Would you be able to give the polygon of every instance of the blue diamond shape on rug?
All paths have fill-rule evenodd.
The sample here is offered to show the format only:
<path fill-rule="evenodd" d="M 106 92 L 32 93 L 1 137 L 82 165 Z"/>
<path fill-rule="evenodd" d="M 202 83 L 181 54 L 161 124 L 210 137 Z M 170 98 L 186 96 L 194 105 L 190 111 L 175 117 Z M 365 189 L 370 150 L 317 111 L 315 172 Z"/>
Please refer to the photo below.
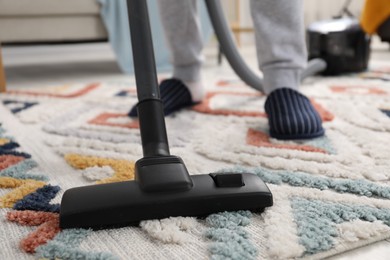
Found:
<path fill-rule="evenodd" d="M 389 117 L 390 117 L 390 109 L 380 109 L 381 111 L 382 112 Z"/>
<path fill-rule="evenodd" d="M 61 187 L 57 186 L 46 185 L 41 188 L 37 189 L 34 193 L 29 194 L 22 199 L 15 203 L 13 209 L 20 210 L 32 210 L 37 211 L 54 212 L 58 213 L 60 210 L 60 204 L 50 204 L 50 202 L 56 195 L 59 191 Z"/>
<path fill-rule="evenodd" d="M 11 100 L 4 100 L 3 103 L 12 113 L 16 114 L 24 110 L 26 110 L 38 104 L 37 102 L 27 102 Z"/>
<path fill-rule="evenodd" d="M 115 96 L 125 97 L 129 96 L 129 92 L 125 90 L 121 90 L 123 91 L 118 92 Z"/>
<path fill-rule="evenodd" d="M 252 215 L 250 211 L 238 211 L 236 212 L 223 212 L 209 215 L 206 219 L 206 221 L 210 227 L 205 233 L 205 236 L 212 241 L 213 241 L 209 247 L 209 250 L 211 254 L 211 259 L 256 259 L 258 252 L 257 248 L 251 243 L 248 232 L 243 228 L 250 224 L 250 219 Z"/>
<path fill-rule="evenodd" d="M 310 200 L 297 197 L 291 199 L 291 203 L 295 221 L 298 227 L 298 235 L 300 238 L 300 242 L 306 249 L 306 254 L 314 254 L 331 249 L 334 245 L 335 237 L 338 237 L 338 231 L 336 225 L 358 219 L 365 221 L 372 222 L 379 220 L 388 226 L 390 226 L 390 209 L 384 209 L 376 208 L 364 205 L 350 205 L 327 202 L 316 200 Z"/>
<path fill-rule="evenodd" d="M 62 231 L 52 240 L 47 242 L 48 243 L 37 248 L 36 256 L 40 258 L 49 259 L 79 259 L 112 260 L 119 260 L 120 258 L 108 252 L 88 252 L 81 249 L 79 247 L 82 242 L 86 237 L 92 233 L 92 230 L 78 229 L 68 229 Z"/>
<path fill-rule="evenodd" d="M 14 151 L 9 151 L 9 149 L 0 148 L 0 155 L 11 155 L 23 157 L 27 159 L 31 158 L 31 155 L 26 153 Z"/>

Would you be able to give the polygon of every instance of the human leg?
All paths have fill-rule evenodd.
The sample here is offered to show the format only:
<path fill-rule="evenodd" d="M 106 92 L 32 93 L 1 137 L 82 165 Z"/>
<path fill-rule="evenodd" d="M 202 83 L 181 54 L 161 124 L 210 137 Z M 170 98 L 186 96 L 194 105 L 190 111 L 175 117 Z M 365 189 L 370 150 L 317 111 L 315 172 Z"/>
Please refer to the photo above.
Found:
<path fill-rule="evenodd" d="M 161 20 L 163 26 L 167 44 L 171 54 L 171 62 L 173 66 L 173 77 L 178 78 L 185 82 L 194 82 L 200 80 L 200 71 L 202 63 L 202 57 L 201 52 L 203 48 L 203 44 L 197 8 L 197 0 L 158 0 Z"/>
<path fill-rule="evenodd" d="M 323 135 L 324 131 L 322 127 L 321 118 L 308 99 L 298 91 L 300 83 L 300 76 L 307 63 L 307 53 L 305 39 L 305 33 L 303 19 L 303 0 L 291 0 L 287 1 L 279 0 L 251 0 L 251 12 L 255 29 L 256 44 L 258 56 L 259 66 L 263 73 L 264 77 L 264 86 L 265 92 L 269 95 L 265 104 L 265 109 L 269 117 L 270 133 L 272 137 L 283 139 L 300 139 L 311 138 Z"/>
<path fill-rule="evenodd" d="M 189 106 L 202 100 L 204 95 L 204 90 L 201 81 L 201 68 L 203 59 L 201 53 L 203 46 L 199 18 L 197 12 L 197 0 L 158 0 L 161 20 L 165 35 L 167 44 L 171 54 L 170 59 L 173 66 L 173 78 L 164 80 L 160 85 L 161 98 L 164 104 L 164 113 L 167 115 L 183 107 Z M 129 113 L 130 116 L 137 116 L 135 107 Z"/>
<path fill-rule="evenodd" d="M 307 63 L 307 54 L 305 40 L 305 34 L 303 20 L 303 4 L 302 0 L 291 0 L 287 1 L 279 0 L 251 0 L 251 12 L 255 29 L 255 35 L 259 66 L 264 75 L 264 87 L 267 95 L 277 88 L 287 87 L 298 89 L 300 82 L 300 75 Z"/>

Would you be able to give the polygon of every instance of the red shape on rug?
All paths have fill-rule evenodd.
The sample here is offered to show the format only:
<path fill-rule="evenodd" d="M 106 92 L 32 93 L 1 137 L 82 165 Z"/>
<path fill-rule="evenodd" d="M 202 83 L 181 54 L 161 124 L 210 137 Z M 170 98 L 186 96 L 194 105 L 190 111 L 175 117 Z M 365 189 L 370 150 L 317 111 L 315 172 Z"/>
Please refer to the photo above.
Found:
<path fill-rule="evenodd" d="M 299 151 L 312 152 L 323 153 L 327 154 L 328 152 L 325 150 L 312 146 L 308 145 L 288 144 L 280 144 L 272 143 L 270 142 L 270 138 L 266 133 L 250 128 L 247 132 L 246 142 L 249 145 L 260 147 L 263 147 L 280 149 L 299 150 Z"/>
<path fill-rule="evenodd" d="M 5 169 L 13 165 L 15 165 L 24 160 L 26 158 L 22 157 L 13 155 L 0 155 L 0 171 Z"/>
<path fill-rule="evenodd" d="M 46 244 L 50 240 L 54 238 L 61 230 L 59 226 L 59 214 L 57 213 L 34 211 L 27 210 L 25 211 L 13 211 L 7 213 L 7 219 L 10 221 L 16 222 L 22 225 L 33 226 L 38 226 L 38 228 L 21 241 L 20 245 L 23 250 L 28 253 L 35 253 L 36 248 L 41 245 Z"/>
<path fill-rule="evenodd" d="M 385 95 L 389 94 L 385 91 L 381 89 L 375 87 L 371 87 L 365 86 L 356 85 L 354 86 L 331 86 L 330 89 L 335 93 L 345 94 L 364 95 L 368 95 L 366 94 L 373 95 Z"/>
<path fill-rule="evenodd" d="M 101 84 L 99 83 L 92 83 L 77 91 L 73 93 L 67 94 L 58 94 L 39 92 L 29 91 L 19 90 L 21 91 L 15 90 L 11 90 L 7 91 L 7 93 L 12 94 L 33 95 L 31 96 L 43 96 L 59 98 L 73 98 L 77 97 L 82 96 L 95 89 Z"/>
<path fill-rule="evenodd" d="M 310 99 L 310 101 L 316 110 L 319 114 L 323 122 L 328 122 L 333 120 L 335 116 L 330 112 L 323 107 L 313 99 Z"/>
<path fill-rule="evenodd" d="M 226 80 L 222 80 L 218 81 L 216 85 L 220 87 L 224 87 L 229 86 L 230 82 Z"/>
<path fill-rule="evenodd" d="M 212 109 L 210 106 L 211 99 L 217 95 L 222 95 L 245 96 L 254 97 L 258 96 L 259 97 L 264 96 L 259 93 L 248 93 L 226 92 L 209 92 L 201 103 L 192 107 L 193 110 L 197 112 L 202 113 L 214 115 L 221 115 L 226 116 L 230 115 L 243 117 L 247 116 L 248 117 L 267 117 L 267 114 L 265 112 L 255 111 L 238 111 L 227 109 Z M 331 121 L 334 119 L 334 115 L 312 99 L 309 99 L 317 111 L 320 115 L 323 122 Z"/>
<path fill-rule="evenodd" d="M 390 67 L 381 67 L 383 68 L 379 68 L 371 70 L 371 72 L 375 72 L 380 73 L 390 74 Z"/>
<path fill-rule="evenodd" d="M 129 123 L 124 124 L 116 123 L 110 123 L 109 120 L 113 118 L 118 118 L 122 117 L 129 118 L 127 114 L 111 113 L 102 113 L 95 118 L 87 122 L 91 124 L 92 124 L 108 126 L 118 127 L 134 129 L 138 129 L 139 128 L 139 124 L 138 120 L 135 120 Z"/>
<path fill-rule="evenodd" d="M 243 82 L 237 79 L 238 80 L 221 80 L 216 83 L 217 86 L 220 87 L 235 87 L 235 88 L 239 87 L 239 88 L 243 87 L 247 87 L 247 85 Z"/>

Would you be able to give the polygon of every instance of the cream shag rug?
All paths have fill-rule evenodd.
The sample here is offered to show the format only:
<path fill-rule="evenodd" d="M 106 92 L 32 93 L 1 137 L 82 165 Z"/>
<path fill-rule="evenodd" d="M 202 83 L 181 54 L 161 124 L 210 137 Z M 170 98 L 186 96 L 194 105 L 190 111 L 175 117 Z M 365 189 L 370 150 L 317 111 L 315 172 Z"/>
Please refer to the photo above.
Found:
<path fill-rule="evenodd" d="M 280 141 L 269 138 L 267 131 L 267 120 L 263 110 L 265 97 L 251 90 L 238 80 L 221 77 L 209 82 L 207 100 L 192 109 L 184 110 L 166 119 L 172 153 L 183 158 L 191 174 L 208 173 L 225 169 L 238 172 L 245 171 L 258 175 L 267 183 L 274 196 L 274 205 L 261 214 L 252 214 L 246 211 L 214 214 L 204 219 L 184 218 L 144 221 L 139 226 L 98 231 L 84 230 L 60 230 L 58 226 L 59 203 L 64 190 L 76 186 L 114 182 L 133 178 L 133 163 L 142 155 L 138 123 L 125 116 L 131 106 L 137 102 L 134 81 L 112 81 L 15 90 L 0 96 L 0 259 L 206 259 L 265 259 L 322 258 L 390 237 L 390 64 L 379 64 L 366 73 L 341 77 L 308 79 L 301 90 L 310 97 L 322 116 L 326 130 L 326 137 L 303 142 Z"/>

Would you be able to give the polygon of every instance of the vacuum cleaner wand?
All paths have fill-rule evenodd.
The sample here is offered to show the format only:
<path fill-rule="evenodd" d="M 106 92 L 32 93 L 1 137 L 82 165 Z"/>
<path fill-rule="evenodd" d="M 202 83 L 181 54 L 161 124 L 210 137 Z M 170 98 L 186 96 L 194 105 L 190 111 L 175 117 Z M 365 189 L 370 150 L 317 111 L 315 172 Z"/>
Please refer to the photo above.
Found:
<path fill-rule="evenodd" d="M 144 157 L 150 157 L 160 155 L 169 155 L 169 150 L 164 118 L 158 85 L 154 54 L 147 7 L 145 1 L 128 1 L 127 5 L 133 54 L 138 100 L 139 100 L 138 107 L 142 143 L 143 147 Z"/>
<path fill-rule="evenodd" d="M 232 173 L 207 174 L 190 176 L 182 159 L 176 156 L 170 155 L 163 111 L 163 106 L 159 94 L 147 5 L 147 0 L 127 0 L 136 78 L 138 98 L 138 113 L 144 157 L 137 161 L 135 165 L 135 180 L 116 183 L 89 186 L 70 189 L 65 192 L 62 199 L 60 213 L 60 228 L 88 228 L 99 229 L 109 227 L 116 227 L 137 224 L 142 220 L 164 218 L 172 216 L 204 216 L 208 214 L 223 211 L 246 210 L 260 211 L 273 204 L 272 195 L 265 183 L 256 175 L 246 173 L 240 174 Z"/>

